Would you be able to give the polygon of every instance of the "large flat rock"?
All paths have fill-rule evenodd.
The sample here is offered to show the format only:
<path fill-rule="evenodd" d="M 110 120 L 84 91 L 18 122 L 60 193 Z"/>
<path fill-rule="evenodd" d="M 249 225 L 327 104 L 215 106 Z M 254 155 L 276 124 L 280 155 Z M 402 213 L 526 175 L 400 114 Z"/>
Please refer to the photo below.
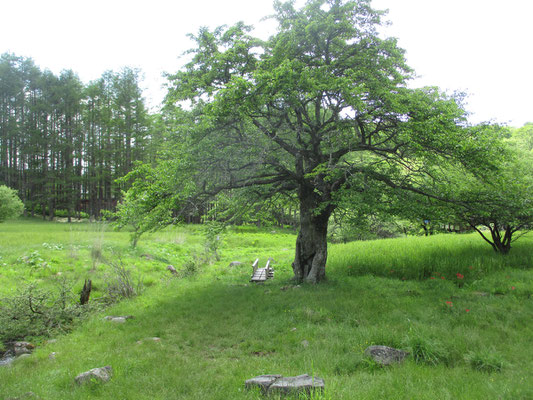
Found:
<path fill-rule="evenodd" d="M 266 393 L 271 385 L 278 379 L 282 377 L 282 375 L 260 375 L 245 381 L 245 388 L 250 389 L 257 387 L 261 389 L 262 391 Z"/>
<path fill-rule="evenodd" d="M 271 386 L 270 384 L 269 393 L 276 393 L 291 394 L 306 393 L 308 394 L 315 390 L 324 391 L 324 380 L 320 378 L 316 377 L 312 377 L 306 374 L 297 376 L 293 377 L 284 377 L 277 379 Z"/>
<path fill-rule="evenodd" d="M 258 387 L 266 394 L 276 394 L 291 395 L 303 393 L 308 394 L 315 390 L 324 391 L 324 380 L 317 377 L 312 377 L 306 374 L 302 375 L 291 377 L 284 377 L 280 375 L 261 375 L 246 381 L 244 386 L 248 389 Z"/>

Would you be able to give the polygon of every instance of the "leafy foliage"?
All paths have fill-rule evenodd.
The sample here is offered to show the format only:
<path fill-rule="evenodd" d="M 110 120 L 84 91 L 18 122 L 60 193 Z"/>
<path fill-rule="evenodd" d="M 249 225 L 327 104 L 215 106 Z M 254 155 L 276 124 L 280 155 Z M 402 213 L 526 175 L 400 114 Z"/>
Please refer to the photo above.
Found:
<path fill-rule="evenodd" d="M 0 185 L 0 223 L 4 221 L 9 218 L 16 218 L 22 213 L 23 209 L 23 204 L 17 195 L 15 190 L 11 189 L 4 185 Z"/>
<path fill-rule="evenodd" d="M 383 13 L 372 9 L 369 1 L 310 0 L 299 10 L 290 2 L 275 2 L 278 31 L 266 42 L 250 36 L 251 28 L 242 23 L 213 30 L 203 29 L 193 38 L 197 45 L 189 52 L 193 60 L 180 71 L 169 76 L 170 88 L 167 97 L 167 109 L 185 117 L 187 128 L 181 132 L 188 145 L 186 150 L 192 168 L 197 168 L 194 178 L 197 190 L 205 196 L 213 196 L 227 189 L 240 190 L 232 194 L 249 194 L 248 188 L 261 194 L 256 201 L 268 199 L 281 194 L 298 200 L 300 228 L 293 268 L 295 279 L 316 282 L 324 278 L 327 255 L 326 235 L 329 218 L 336 209 L 348 203 L 363 216 L 374 215 L 385 193 L 382 189 L 437 196 L 428 180 L 451 160 L 474 173 L 485 168 L 493 169 L 493 154 L 499 143 L 483 129 L 467 126 L 462 95 L 448 95 L 436 88 L 409 89 L 406 84 L 413 74 L 394 38 L 383 39 L 377 34 Z"/>

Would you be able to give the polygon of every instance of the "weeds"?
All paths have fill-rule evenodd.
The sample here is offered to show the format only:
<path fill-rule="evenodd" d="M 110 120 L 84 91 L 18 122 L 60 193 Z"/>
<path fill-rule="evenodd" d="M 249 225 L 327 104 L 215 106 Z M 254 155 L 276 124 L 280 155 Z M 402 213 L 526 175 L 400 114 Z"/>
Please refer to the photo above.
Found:
<path fill-rule="evenodd" d="M 103 252 L 105 226 L 102 222 L 97 225 L 98 229 L 97 230 L 97 236 L 96 236 L 90 249 L 90 255 L 92 262 L 92 270 L 94 271 L 99 263 L 104 261 Z"/>
<path fill-rule="evenodd" d="M 465 361 L 469 363 L 472 368 L 478 371 L 491 373 L 492 372 L 501 372 L 504 366 L 504 362 L 501 356 L 497 353 L 486 350 L 479 351 L 472 351 L 468 353 L 465 357 Z"/>
<path fill-rule="evenodd" d="M 436 366 L 441 363 L 448 364 L 450 360 L 450 355 L 444 346 L 438 341 L 434 339 L 431 339 L 417 332 L 411 331 L 405 342 L 406 346 L 410 348 L 410 352 L 413 358 L 416 363 Z"/>
<path fill-rule="evenodd" d="M 106 276 L 106 291 L 108 299 L 112 302 L 117 302 L 123 299 L 132 298 L 140 294 L 143 288 L 143 283 L 141 278 L 135 280 L 132 276 L 130 271 L 124 264 L 121 258 L 119 257 L 115 260 L 111 260 L 107 261 L 107 265 L 110 267 L 110 271 Z"/>
<path fill-rule="evenodd" d="M 49 267 L 49 264 L 42 258 L 40 253 L 38 253 L 40 252 L 36 250 L 27 255 L 26 255 L 19 257 L 17 261 L 21 263 L 27 264 L 33 270 L 43 269 Z"/>

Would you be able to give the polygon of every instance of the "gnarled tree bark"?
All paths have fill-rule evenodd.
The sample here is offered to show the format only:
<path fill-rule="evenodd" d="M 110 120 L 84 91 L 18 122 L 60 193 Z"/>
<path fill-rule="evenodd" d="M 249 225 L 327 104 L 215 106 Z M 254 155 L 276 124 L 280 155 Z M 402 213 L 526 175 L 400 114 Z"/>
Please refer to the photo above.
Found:
<path fill-rule="evenodd" d="M 317 283 L 325 278 L 325 272 L 327 256 L 327 238 L 328 222 L 334 207 L 329 203 L 324 203 L 322 197 L 315 192 L 311 186 L 302 186 L 299 191 L 300 209 L 300 229 L 297 237 L 295 255 L 295 259 L 292 265 L 295 280 L 313 283 Z"/>

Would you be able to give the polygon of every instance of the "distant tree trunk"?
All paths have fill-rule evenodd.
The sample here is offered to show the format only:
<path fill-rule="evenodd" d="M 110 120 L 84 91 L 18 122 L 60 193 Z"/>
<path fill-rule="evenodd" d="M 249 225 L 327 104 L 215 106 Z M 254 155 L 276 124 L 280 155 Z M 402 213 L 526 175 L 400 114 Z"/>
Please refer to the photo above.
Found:
<path fill-rule="evenodd" d="M 300 229 L 297 237 L 295 255 L 295 259 L 292 265 L 295 280 L 313 283 L 317 283 L 325 278 L 325 272 L 327 256 L 327 238 L 328 220 L 334 208 L 329 204 L 323 204 L 319 195 L 314 192 L 312 187 L 304 187 L 299 190 L 300 204 Z"/>

